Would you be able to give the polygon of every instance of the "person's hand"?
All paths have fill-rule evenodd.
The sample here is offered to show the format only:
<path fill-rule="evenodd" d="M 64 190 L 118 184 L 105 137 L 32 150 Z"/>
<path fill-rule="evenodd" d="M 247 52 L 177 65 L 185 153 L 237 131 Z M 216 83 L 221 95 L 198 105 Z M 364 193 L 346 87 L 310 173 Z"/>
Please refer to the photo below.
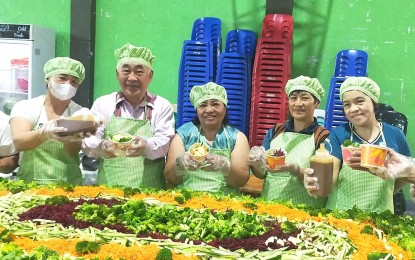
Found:
<path fill-rule="evenodd" d="M 345 162 L 346 164 L 354 170 L 356 170 L 370 172 L 370 170 L 369 169 L 365 167 L 361 167 L 361 153 L 360 149 L 353 149 L 352 153 L 351 151 L 352 156 L 350 157 L 348 161 Z"/>
<path fill-rule="evenodd" d="M 100 127 L 104 122 L 104 118 L 99 116 L 94 115 L 93 118 L 94 116 L 94 124 L 96 127 Z"/>
<path fill-rule="evenodd" d="M 191 152 L 185 152 L 184 154 L 176 159 L 176 163 L 179 164 L 179 168 L 188 170 L 193 171 L 200 168 L 201 166 L 201 164 L 196 160 L 193 157 L 190 153 Z"/>
<path fill-rule="evenodd" d="M 64 143 L 69 143 L 80 142 L 84 137 L 85 136 L 81 133 L 77 133 L 70 135 L 60 136 L 58 135 L 55 140 Z"/>
<path fill-rule="evenodd" d="M 134 157 L 143 156 L 145 153 L 145 149 L 146 151 L 147 144 L 146 140 L 137 136 L 134 136 L 129 147 L 127 148 L 126 152 L 126 156 L 130 157 Z"/>
<path fill-rule="evenodd" d="M 58 135 L 64 133 L 68 130 L 64 127 L 58 127 L 57 124 L 57 119 L 53 119 L 45 123 L 40 130 L 40 134 L 47 140 L 53 140 L 58 141 L 59 138 L 62 138 Z"/>
<path fill-rule="evenodd" d="M 383 179 L 388 179 L 405 178 L 407 177 L 414 178 L 415 176 L 411 176 L 411 167 L 413 167 L 413 163 L 411 158 L 407 157 L 396 152 L 392 149 L 388 148 L 388 155 L 389 157 L 386 161 L 383 167 L 375 168 L 371 168 L 370 171 L 374 174 Z"/>
<path fill-rule="evenodd" d="M 266 166 L 267 172 L 272 173 L 276 173 L 283 172 L 287 171 L 285 169 L 288 167 L 284 167 L 284 165 L 278 167 L 278 166 L 275 168 L 270 168 L 266 163 Z"/>
<path fill-rule="evenodd" d="M 313 196 L 311 193 L 312 192 L 317 190 L 321 187 L 319 187 L 318 178 L 313 176 L 311 176 L 314 172 L 314 170 L 310 168 L 306 168 L 304 171 L 304 186 L 308 193 Z"/>
<path fill-rule="evenodd" d="M 295 164 L 287 163 L 273 170 L 268 167 L 266 168 L 269 168 L 268 172 L 290 172 L 292 175 L 297 176 L 299 175 L 301 169 L 299 165 Z"/>
<path fill-rule="evenodd" d="M 200 169 L 207 171 L 219 171 L 223 173 L 224 175 L 228 175 L 230 172 L 230 161 L 227 157 L 215 154 L 209 154 L 207 155 L 203 165 Z"/>
<path fill-rule="evenodd" d="M 266 170 L 267 170 L 266 159 L 266 152 L 264 147 L 260 146 L 254 146 L 250 149 L 249 158 L 249 163 L 252 167 L 256 169 L 260 172 L 264 174 L 265 174 Z"/>
<path fill-rule="evenodd" d="M 116 156 L 116 149 L 115 144 L 111 141 L 107 140 L 103 140 L 98 147 L 97 154 L 102 158 L 111 158 Z"/>

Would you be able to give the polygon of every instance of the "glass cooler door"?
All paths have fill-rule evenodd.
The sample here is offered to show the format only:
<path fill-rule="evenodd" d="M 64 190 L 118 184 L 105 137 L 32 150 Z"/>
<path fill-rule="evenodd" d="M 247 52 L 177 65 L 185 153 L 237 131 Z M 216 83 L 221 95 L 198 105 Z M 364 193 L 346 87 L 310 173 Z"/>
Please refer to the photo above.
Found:
<path fill-rule="evenodd" d="M 8 40 L 0 40 L 0 110 L 7 114 L 10 114 L 12 107 L 18 101 L 28 99 L 30 94 L 29 81 L 29 68 L 31 53 L 31 41 Z"/>

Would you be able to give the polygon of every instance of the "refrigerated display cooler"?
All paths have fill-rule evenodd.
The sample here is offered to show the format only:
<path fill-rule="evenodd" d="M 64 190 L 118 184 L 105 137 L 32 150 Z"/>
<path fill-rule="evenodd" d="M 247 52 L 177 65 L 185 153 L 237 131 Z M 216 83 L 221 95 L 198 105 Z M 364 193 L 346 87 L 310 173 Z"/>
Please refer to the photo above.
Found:
<path fill-rule="evenodd" d="M 44 78 L 43 66 L 47 61 L 55 56 L 55 32 L 51 29 L 29 24 L 10 24 L 0 23 L 0 110 L 9 115 L 14 104 L 18 101 L 35 97 L 46 93 L 46 84 Z"/>

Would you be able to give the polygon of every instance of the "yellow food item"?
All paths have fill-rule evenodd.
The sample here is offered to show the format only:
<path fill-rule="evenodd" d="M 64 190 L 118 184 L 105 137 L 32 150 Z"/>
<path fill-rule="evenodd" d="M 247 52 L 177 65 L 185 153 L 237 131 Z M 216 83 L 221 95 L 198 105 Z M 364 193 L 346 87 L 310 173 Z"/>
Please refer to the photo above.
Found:
<path fill-rule="evenodd" d="M 200 145 L 195 147 L 190 150 L 190 153 L 195 156 L 204 156 L 209 153 L 209 149 L 208 147 L 203 145 Z"/>
<path fill-rule="evenodd" d="M 80 115 L 74 116 L 66 118 L 67 120 L 71 120 L 88 121 L 94 121 L 94 116 L 90 114 L 82 114 Z"/>

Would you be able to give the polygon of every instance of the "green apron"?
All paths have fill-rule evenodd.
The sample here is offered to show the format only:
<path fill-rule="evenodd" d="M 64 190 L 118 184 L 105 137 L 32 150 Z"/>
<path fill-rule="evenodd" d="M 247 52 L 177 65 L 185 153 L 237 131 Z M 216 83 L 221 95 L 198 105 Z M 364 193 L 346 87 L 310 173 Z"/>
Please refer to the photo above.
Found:
<path fill-rule="evenodd" d="M 354 170 L 345 164 L 343 164 L 339 173 L 337 184 L 333 187 L 333 191 L 329 197 L 326 208 L 331 209 L 350 209 L 355 206 L 366 212 L 376 212 L 380 213 L 386 210 L 394 211 L 393 202 L 394 180 L 384 180 L 376 176 L 365 171 Z M 383 141 L 379 144 L 386 146 L 386 141 L 383 135 L 382 126 L 381 129 L 381 134 Z M 351 127 L 351 140 L 353 143 L 353 127 Z"/>
<path fill-rule="evenodd" d="M 190 189 L 194 191 L 213 192 L 220 192 L 224 194 L 240 194 L 239 189 L 228 185 L 225 176 L 219 171 L 207 171 L 200 169 L 192 171 L 186 169 L 183 176 L 183 182 L 176 187 L 181 188 Z M 205 143 L 210 147 L 210 153 L 224 156 L 230 160 L 231 156 L 231 151 L 229 145 L 229 141 L 225 149 L 211 148 L 209 144 Z M 225 127 L 224 132 L 228 141 L 229 136 Z M 200 142 L 200 133 L 199 135 L 198 142 Z M 201 132 L 199 128 L 199 133 Z"/>
<path fill-rule="evenodd" d="M 101 158 L 98 171 L 97 182 L 98 184 L 109 185 L 109 186 L 118 185 L 137 188 L 144 187 L 149 188 L 164 189 L 166 185 L 163 173 L 165 162 L 165 158 L 164 157 L 153 160 L 150 160 L 142 156 L 137 157 L 125 157 Z M 104 131 L 104 139 L 110 140 L 109 135 L 119 132 L 123 132 L 143 138 L 147 138 L 152 137 L 152 131 L 150 121 L 147 114 L 147 103 L 144 109 L 145 116 L 144 120 L 129 118 L 122 118 L 117 112 L 118 106 L 109 121 Z"/>
<path fill-rule="evenodd" d="M 35 148 L 24 152 L 22 159 L 19 163 L 19 167 L 16 179 L 21 179 L 27 182 L 35 181 L 40 184 L 44 184 L 62 182 L 78 185 L 82 184 L 82 176 L 80 168 L 80 160 L 78 154 L 70 155 L 65 151 L 63 142 L 52 141 L 47 141 Z M 39 128 L 38 122 L 40 117 L 40 112 L 33 129 L 34 130 Z M 68 114 L 71 115 L 69 107 L 68 108 Z"/>
<path fill-rule="evenodd" d="M 264 184 L 262 191 L 262 195 L 267 200 L 271 200 L 276 199 L 280 201 L 291 201 L 295 204 L 299 204 L 303 203 L 308 205 L 323 208 L 326 204 L 327 198 L 315 197 L 309 195 L 302 182 L 295 176 L 288 172 L 282 172 L 272 173 L 268 172 Z M 315 152 L 314 135 L 308 135 L 290 132 L 283 132 L 271 141 L 270 147 L 273 149 L 282 148 L 287 152 L 286 163 L 294 163 L 303 168 L 308 168 L 310 164 L 309 159 Z"/>

